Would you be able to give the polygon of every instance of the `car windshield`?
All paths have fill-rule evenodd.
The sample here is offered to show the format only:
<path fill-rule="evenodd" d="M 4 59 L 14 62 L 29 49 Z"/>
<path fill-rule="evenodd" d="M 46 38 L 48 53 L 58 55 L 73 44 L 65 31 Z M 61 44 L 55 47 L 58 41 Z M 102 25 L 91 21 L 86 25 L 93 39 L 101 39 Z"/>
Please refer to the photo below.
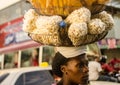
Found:
<path fill-rule="evenodd" d="M 1 84 L 3 80 L 8 77 L 9 73 L 6 73 L 0 76 L 0 82 Z"/>
<path fill-rule="evenodd" d="M 21 75 L 17 80 L 15 84 L 16 85 L 52 85 L 52 84 L 54 80 L 52 76 L 50 71 L 48 70 L 42 70 L 38 71 L 28 72 Z"/>

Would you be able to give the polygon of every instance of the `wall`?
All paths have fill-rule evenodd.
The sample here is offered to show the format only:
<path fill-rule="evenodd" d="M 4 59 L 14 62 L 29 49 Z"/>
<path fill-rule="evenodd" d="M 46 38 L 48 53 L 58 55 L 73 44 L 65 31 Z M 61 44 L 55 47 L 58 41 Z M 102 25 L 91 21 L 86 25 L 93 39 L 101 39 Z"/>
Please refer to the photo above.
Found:
<path fill-rule="evenodd" d="M 107 55 L 108 59 L 108 61 L 114 57 L 116 57 L 120 59 L 120 48 L 116 48 L 118 49 L 104 49 L 100 50 L 102 51 L 102 54 Z"/>
<path fill-rule="evenodd" d="M 0 10 L 1 10 L 15 3 L 21 1 L 19 0 L 0 0 Z"/>
<path fill-rule="evenodd" d="M 120 35 L 119 37 L 120 33 L 120 13 L 117 14 L 113 16 L 115 24 L 114 22 L 114 26 L 112 30 L 110 30 L 106 37 L 107 38 L 113 38 L 120 39 Z"/>
<path fill-rule="evenodd" d="M 23 0 L 10 6 L 4 9 L 0 10 L 0 24 L 2 24 L 10 21 L 20 17 L 24 15 L 25 11 L 26 9 L 26 11 L 32 7 L 30 4 L 25 2 L 25 0 Z"/>

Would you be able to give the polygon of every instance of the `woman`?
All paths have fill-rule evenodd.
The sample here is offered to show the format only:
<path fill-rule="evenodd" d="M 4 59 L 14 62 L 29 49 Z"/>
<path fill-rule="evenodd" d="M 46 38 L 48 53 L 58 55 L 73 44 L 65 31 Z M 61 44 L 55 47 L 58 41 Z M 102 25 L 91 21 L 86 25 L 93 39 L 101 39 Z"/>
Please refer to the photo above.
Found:
<path fill-rule="evenodd" d="M 86 49 L 83 45 L 82 47 L 58 47 L 57 49 L 57 53 L 55 55 L 54 60 L 53 58 L 52 69 L 54 74 L 62 78 L 61 79 L 57 84 L 58 85 L 87 85 L 88 83 L 88 68 L 87 66 L 88 62 L 86 56 Z"/>

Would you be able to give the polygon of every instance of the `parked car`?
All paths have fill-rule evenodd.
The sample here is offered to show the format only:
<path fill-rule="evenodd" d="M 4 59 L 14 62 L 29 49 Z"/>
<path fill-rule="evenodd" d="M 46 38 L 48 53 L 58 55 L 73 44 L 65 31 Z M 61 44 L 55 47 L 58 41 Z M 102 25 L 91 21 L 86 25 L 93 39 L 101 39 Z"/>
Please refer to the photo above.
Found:
<path fill-rule="evenodd" d="M 53 68 L 49 67 L 43 67 L 45 68 L 37 67 L 25 67 L 27 68 L 12 69 L 4 70 L 0 70 L 0 85 L 53 85 L 54 81 L 54 80 L 51 70 Z M 120 85 L 119 83 L 110 82 L 104 81 L 90 81 L 90 85 Z"/>
<path fill-rule="evenodd" d="M 54 81 L 54 79 L 51 72 L 51 67 L 42 68 L 38 67 L 28 67 L 26 68 L 22 68 L 3 70 L 0 71 L 0 85 L 52 85 L 52 84 Z"/>

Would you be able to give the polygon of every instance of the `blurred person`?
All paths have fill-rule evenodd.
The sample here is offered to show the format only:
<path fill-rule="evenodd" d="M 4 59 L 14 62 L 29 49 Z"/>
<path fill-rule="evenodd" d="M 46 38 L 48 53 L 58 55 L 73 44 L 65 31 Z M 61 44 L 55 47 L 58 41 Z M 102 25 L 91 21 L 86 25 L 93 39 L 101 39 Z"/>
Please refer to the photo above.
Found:
<path fill-rule="evenodd" d="M 109 63 L 114 69 L 115 70 L 118 72 L 120 71 L 120 59 L 116 58 L 118 57 L 113 57 L 113 59 L 111 59 Z"/>
<path fill-rule="evenodd" d="M 52 66 L 52 70 L 54 74 L 61 78 L 61 80 L 56 84 L 59 85 L 88 85 L 88 69 L 87 65 L 88 61 L 86 57 L 86 50 L 84 46 L 82 47 L 57 47 L 57 51 L 53 60 Z"/>
<path fill-rule="evenodd" d="M 93 56 L 93 60 L 89 61 L 88 68 L 89 66 L 89 80 L 98 80 L 99 76 L 99 74 L 102 70 L 100 63 L 97 61 L 99 61 L 99 57 L 95 56 Z"/>
<path fill-rule="evenodd" d="M 120 84 L 120 70 L 115 76 L 118 78 Z"/>
<path fill-rule="evenodd" d="M 103 71 L 104 75 L 112 76 L 116 73 L 115 72 L 114 68 L 107 63 L 107 56 L 102 56 L 102 59 L 101 57 L 100 61 Z"/>
<path fill-rule="evenodd" d="M 13 67 L 16 68 L 18 67 L 18 62 L 19 52 L 15 52 L 13 59 L 12 63 L 13 61 Z"/>
<path fill-rule="evenodd" d="M 6 69 L 13 68 L 13 64 L 8 62 L 6 64 L 5 62 L 4 68 Z"/>
<path fill-rule="evenodd" d="M 22 67 L 27 67 L 31 66 L 31 62 L 29 60 L 25 60 L 21 62 L 24 62 L 22 63 Z"/>
<path fill-rule="evenodd" d="M 100 58 L 101 57 L 95 56 L 93 54 L 94 60 L 92 61 L 90 61 L 88 65 L 89 69 L 89 80 L 92 81 L 106 81 L 115 82 L 119 82 L 117 78 L 111 77 L 106 75 L 102 75 L 103 71 L 100 63 L 99 64 Z"/>
<path fill-rule="evenodd" d="M 32 66 L 38 66 L 39 64 L 38 60 L 39 61 L 38 59 L 39 55 L 39 49 L 35 48 L 37 49 L 33 49 L 31 55 L 31 62 Z"/>

